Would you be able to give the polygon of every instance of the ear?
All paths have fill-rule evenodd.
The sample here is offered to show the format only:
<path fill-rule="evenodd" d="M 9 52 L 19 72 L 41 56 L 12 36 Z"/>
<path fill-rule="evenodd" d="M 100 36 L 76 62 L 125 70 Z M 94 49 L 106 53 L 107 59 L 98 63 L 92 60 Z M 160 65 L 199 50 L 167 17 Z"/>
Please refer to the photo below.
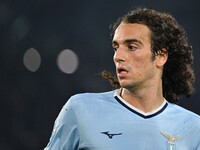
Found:
<path fill-rule="evenodd" d="M 167 61 L 168 57 L 168 53 L 166 49 L 164 47 L 162 50 L 158 51 L 157 55 L 156 56 L 156 64 L 158 68 L 159 66 L 159 68 L 164 66 L 164 65 Z"/>

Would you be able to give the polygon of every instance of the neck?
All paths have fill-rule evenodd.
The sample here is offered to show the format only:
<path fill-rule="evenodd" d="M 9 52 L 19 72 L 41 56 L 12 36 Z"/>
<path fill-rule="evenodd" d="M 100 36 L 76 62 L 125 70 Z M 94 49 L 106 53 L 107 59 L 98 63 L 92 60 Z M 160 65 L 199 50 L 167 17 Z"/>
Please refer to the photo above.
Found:
<path fill-rule="evenodd" d="M 162 82 L 159 82 L 156 86 L 155 82 L 154 85 L 148 86 L 142 88 L 136 89 L 138 88 L 127 89 L 129 88 L 122 88 L 121 95 L 122 98 L 126 101 L 133 106 L 146 113 L 149 112 L 151 112 L 158 108 L 160 106 L 161 106 L 164 101 L 162 90 Z"/>

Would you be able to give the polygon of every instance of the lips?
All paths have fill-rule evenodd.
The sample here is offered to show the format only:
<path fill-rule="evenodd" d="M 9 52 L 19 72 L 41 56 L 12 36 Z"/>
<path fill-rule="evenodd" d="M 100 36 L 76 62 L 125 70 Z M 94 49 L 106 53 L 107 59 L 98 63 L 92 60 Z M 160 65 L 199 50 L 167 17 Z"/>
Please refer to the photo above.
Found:
<path fill-rule="evenodd" d="M 117 67 L 117 73 L 118 77 L 121 77 L 119 78 L 124 77 L 125 77 L 128 72 L 128 70 L 124 67 Z"/>

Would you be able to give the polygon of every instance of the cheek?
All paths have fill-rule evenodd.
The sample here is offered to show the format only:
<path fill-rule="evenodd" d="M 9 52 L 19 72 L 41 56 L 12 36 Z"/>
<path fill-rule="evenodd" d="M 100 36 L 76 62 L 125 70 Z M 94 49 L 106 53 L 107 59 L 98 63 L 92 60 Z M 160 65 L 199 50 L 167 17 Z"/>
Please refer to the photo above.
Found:
<path fill-rule="evenodd" d="M 145 54 L 139 55 L 136 57 L 135 58 L 137 66 L 143 69 L 144 69 L 149 66 L 152 62 L 152 54 L 151 53 L 147 53 Z"/>
<path fill-rule="evenodd" d="M 141 77 L 146 74 L 146 71 L 150 69 L 148 68 L 150 68 L 152 64 L 151 60 L 148 59 L 150 58 L 136 58 L 130 61 L 130 66 L 133 73 L 139 77 Z"/>
<path fill-rule="evenodd" d="M 135 57 L 134 58 L 130 60 L 130 65 L 131 65 L 133 69 L 143 69 L 143 68 L 145 65 L 145 60 L 143 58 L 139 58 Z"/>

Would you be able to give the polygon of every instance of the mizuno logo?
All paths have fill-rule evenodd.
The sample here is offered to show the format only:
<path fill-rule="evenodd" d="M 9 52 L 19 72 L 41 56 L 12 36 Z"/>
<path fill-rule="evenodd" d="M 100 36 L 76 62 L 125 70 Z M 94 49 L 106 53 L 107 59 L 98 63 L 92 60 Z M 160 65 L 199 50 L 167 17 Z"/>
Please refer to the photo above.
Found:
<path fill-rule="evenodd" d="M 123 133 L 110 134 L 109 131 L 105 131 L 107 132 L 101 132 L 101 133 L 106 135 L 111 139 L 114 137 L 112 136 L 120 135 Z"/>

